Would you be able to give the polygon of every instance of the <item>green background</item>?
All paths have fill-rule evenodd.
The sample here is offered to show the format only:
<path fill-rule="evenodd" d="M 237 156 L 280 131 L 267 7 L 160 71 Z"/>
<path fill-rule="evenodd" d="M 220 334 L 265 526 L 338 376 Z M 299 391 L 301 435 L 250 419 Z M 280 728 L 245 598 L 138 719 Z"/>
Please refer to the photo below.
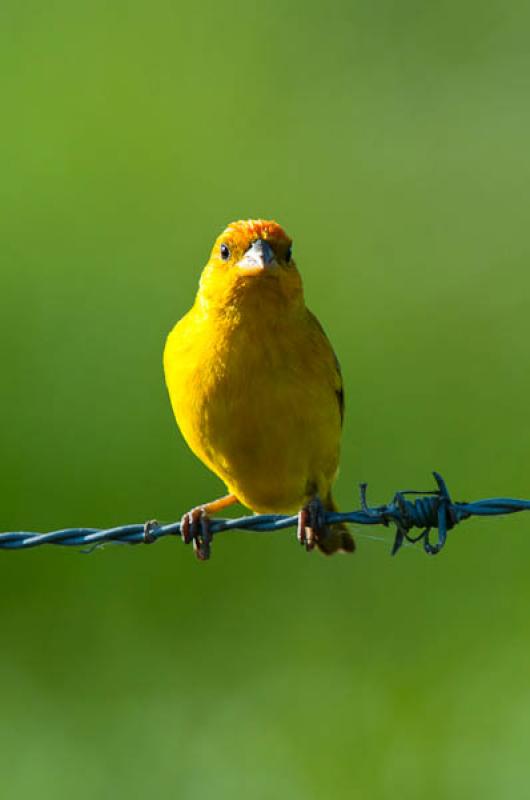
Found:
<path fill-rule="evenodd" d="M 443 472 L 456 499 L 530 495 L 529 348 L 530 13 L 519 2 L 354 2 L 320 3 L 174 2 L 8 2 L 0 7 L 0 351 L 3 377 L 0 395 L 0 530 L 49 530 L 71 525 L 106 526 L 149 519 L 173 520 L 190 506 L 219 495 L 221 484 L 189 453 L 174 424 L 163 382 L 161 354 L 166 333 L 189 307 L 214 238 L 232 218 L 275 217 L 291 233 L 309 304 L 324 324 L 343 364 L 348 412 L 337 496 L 342 509 L 358 507 L 357 484 L 367 479 L 373 503 L 385 502 L 398 488 L 432 488 L 431 469 Z M 218 537 L 209 564 L 201 564 L 174 538 L 149 547 L 109 546 L 90 555 L 60 548 L 0 554 L 0 789 L 8 798 L 243 798 L 301 800 L 361 798 L 527 798 L 530 784 L 530 519 L 519 517 L 467 522 L 454 532 L 443 555 L 429 559 L 416 547 L 390 559 L 391 531 L 359 528 L 357 555 L 327 559 L 300 550 L 291 531 L 265 538 L 241 532 Z"/>

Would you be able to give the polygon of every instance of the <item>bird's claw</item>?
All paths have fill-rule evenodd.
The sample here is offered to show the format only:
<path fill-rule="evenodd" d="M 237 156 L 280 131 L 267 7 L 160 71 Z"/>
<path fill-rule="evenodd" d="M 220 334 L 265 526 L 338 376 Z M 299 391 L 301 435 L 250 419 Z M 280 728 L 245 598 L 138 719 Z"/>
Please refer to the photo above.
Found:
<path fill-rule="evenodd" d="M 180 525 L 180 531 L 183 542 L 188 545 L 193 540 L 193 546 L 196 557 L 201 561 L 208 560 L 210 556 L 212 535 L 210 528 L 210 519 L 204 507 L 198 506 L 183 515 Z"/>
<path fill-rule="evenodd" d="M 319 498 L 315 497 L 304 507 L 300 511 L 298 515 L 297 538 L 299 542 L 308 552 L 314 549 L 317 543 L 318 538 L 325 535 L 324 510 L 321 502 Z"/>
<path fill-rule="evenodd" d="M 313 530 L 310 524 L 310 515 L 308 507 L 305 507 L 299 511 L 298 515 L 297 538 L 299 542 L 308 552 L 314 549 L 316 538 Z"/>

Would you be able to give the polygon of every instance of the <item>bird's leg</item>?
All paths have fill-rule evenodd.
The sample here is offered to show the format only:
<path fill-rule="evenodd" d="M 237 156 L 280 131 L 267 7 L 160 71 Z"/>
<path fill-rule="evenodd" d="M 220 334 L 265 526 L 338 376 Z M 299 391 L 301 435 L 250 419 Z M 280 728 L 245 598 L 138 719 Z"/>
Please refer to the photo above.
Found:
<path fill-rule="evenodd" d="M 314 549 L 318 538 L 323 538 L 326 534 L 326 527 L 324 521 L 324 509 L 321 501 L 319 497 L 315 496 L 299 512 L 298 517 L 297 538 L 300 544 L 305 547 L 307 551 Z"/>
<path fill-rule="evenodd" d="M 193 508 L 181 517 L 180 529 L 181 537 L 186 544 L 193 540 L 193 545 L 196 556 L 200 560 L 207 560 L 210 556 L 210 545 L 212 537 L 210 529 L 210 515 L 230 506 L 238 502 L 236 495 L 230 494 L 210 502 Z"/>

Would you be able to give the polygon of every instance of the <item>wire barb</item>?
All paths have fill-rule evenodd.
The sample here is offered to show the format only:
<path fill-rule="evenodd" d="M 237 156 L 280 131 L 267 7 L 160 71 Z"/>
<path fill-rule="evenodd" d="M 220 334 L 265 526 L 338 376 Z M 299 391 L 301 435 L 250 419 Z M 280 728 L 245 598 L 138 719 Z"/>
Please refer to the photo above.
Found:
<path fill-rule="evenodd" d="M 453 502 L 445 482 L 439 473 L 433 472 L 437 488 L 429 491 L 408 490 L 396 492 L 391 502 L 384 505 L 372 507 L 368 506 L 366 482 L 360 485 L 361 509 L 349 512 L 325 512 L 324 521 L 329 524 L 341 521 L 364 525 L 395 526 L 395 534 L 391 554 L 396 555 L 406 541 L 411 544 L 422 542 L 424 552 L 429 555 L 437 555 L 446 544 L 448 532 L 461 522 L 473 516 L 493 516 L 504 515 L 530 510 L 530 501 L 510 498 L 493 498 L 469 502 Z M 87 548 L 88 552 L 110 542 L 132 544 L 152 544 L 165 536 L 180 535 L 180 522 L 161 525 L 154 519 L 142 524 L 126 525 L 103 530 L 91 528 L 72 528 L 45 533 L 23 532 L 0 533 L 0 549 L 13 550 L 27 549 L 47 544 Z M 212 536 L 224 531 L 237 530 L 247 530 L 253 532 L 273 532 L 296 526 L 298 520 L 297 516 L 265 514 L 231 519 L 211 519 L 207 531 L 200 543 L 201 554 L 204 559 L 209 555 Z M 438 531 L 436 541 L 431 541 L 431 533 L 434 529 Z M 411 535 L 412 529 L 420 529 L 419 535 Z"/>

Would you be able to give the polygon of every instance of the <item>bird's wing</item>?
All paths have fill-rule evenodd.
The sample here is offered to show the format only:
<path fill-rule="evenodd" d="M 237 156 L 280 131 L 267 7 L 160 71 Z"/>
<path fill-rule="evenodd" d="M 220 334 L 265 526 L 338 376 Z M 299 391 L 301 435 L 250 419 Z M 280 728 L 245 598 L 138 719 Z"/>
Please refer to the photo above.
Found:
<path fill-rule="evenodd" d="M 334 367 L 335 391 L 340 413 L 341 425 L 344 420 L 345 405 L 344 390 L 341 367 L 337 357 L 329 340 L 321 324 L 317 318 L 312 312 L 308 310 L 309 316 L 312 323 L 318 330 L 321 336 L 324 340 L 327 346 Z"/>
<path fill-rule="evenodd" d="M 340 364 L 337 357 L 335 353 L 333 352 L 335 364 L 337 370 L 337 374 L 339 383 L 339 387 L 336 389 L 336 393 L 339 406 L 341 421 L 341 426 L 344 422 L 345 404 L 344 389 Z"/>

